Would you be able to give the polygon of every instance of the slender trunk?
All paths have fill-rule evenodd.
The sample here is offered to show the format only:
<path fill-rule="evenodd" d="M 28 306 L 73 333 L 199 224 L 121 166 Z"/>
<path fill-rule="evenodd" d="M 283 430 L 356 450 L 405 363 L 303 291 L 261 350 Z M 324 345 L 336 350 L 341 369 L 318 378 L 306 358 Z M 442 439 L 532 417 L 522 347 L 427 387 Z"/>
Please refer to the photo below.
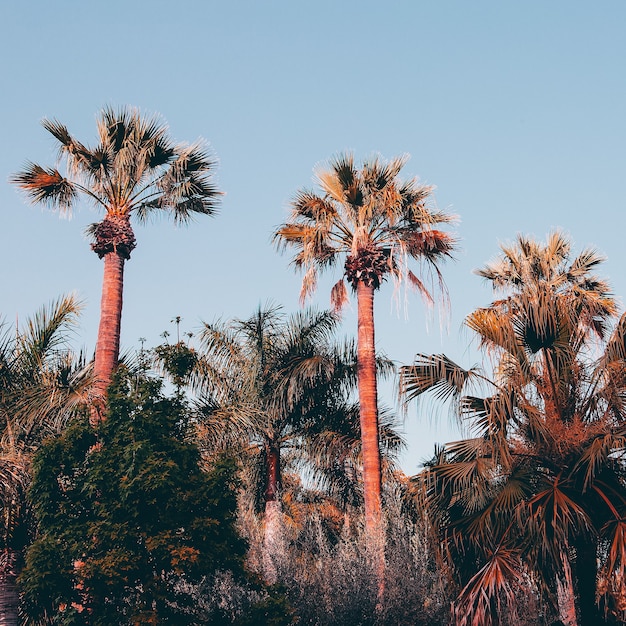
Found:
<path fill-rule="evenodd" d="M 563 550 L 562 559 L 564 570 L 564 575 L 562 579 L 557 579 L 557 598 L 559 618 L 564 626 L 578 626 L 578 622 L 576 612 L 576 596 L 568 553 L 568 550 Z"/>
<path fill-rule="evenodd" d="M 365 514 L 365 524 L 368 538 L 378 538 L 381 527 L 381 466 L 379 444 L 379 435 L 375 349 L 374 312 L 374 289 L 359 281 L 357 287 L 358 309 L 358 328 L 357 363 L 360 422 L 362 447 Z"/>
<path fill-rule="evenodd" d="M 575 570 L 578 593 L 578 600 L 580 616 L 579 626 L 594 626 L 603 623 L 596 601 L 597 571 L 597 554 L 596 543 L 591 539 L 581 538 L 576 544 L 576 555 Z"/>
<path fill-rule="evenodd" d="M 380 457 L 375 346 L 374 311 L 374 288 L 358 280 L 357 287 L 358 311 L 357 370 L 359 401 L 359 407 L 362 447 L 364 495 L 365 513 L 365 529 L 368 551 L 370 555 L 373 570 L 378 582 L 378 602 L 377 609 L 381 609 L 384 593 L 385 562 L 381 510 L 381 461 Z"/>
<path fill-rule="evenodd" d="M 91 415 L 92 422 L 101 420 L 105 416 L 103 412 L 107 389 L 111 382 L 113 372 L 118 363 L 119 353 L 123 291 L 123 277 L 125 258 L 115 250 L 104 255 L 104 268 L 100 319 L 94 365 L 95 384 L 94 382 L 95 408 Z"/>
<path fill-rule="evenodd" d="M 18 626 L 19 622 L 19 615 L 18 611 L 19 603 L 19 595 L 17 587 L 17 574 L 16 569 L 19 558 L 15 552 L 7 548 L 0 557 L 1 564 L 0 573 L 0 626 Z"/>
<path fill-rule="evenodd" d="M 279 447 L 274 445 L 268 445 L 266 449 L 267 461 L 266 487 L 264 497 L 265 501 L 264 518 L 263 551 L 263 566 L 264 576 L 268 584 L 276 584 L 278 576 L 277 562 L 282 552 L 281 511 L 280 502 L 278 498 L 281 482 L 281 464 Z"/>
<path fill-rule="evenodd" d="M 274 445 L 268 445 L 266 449 L 267 461 L 267 470 L 265 494 L 265 502 L 268 502 L 277 500 L 281 482 L 281 469 L 280 450 L 278 446 Z"/>

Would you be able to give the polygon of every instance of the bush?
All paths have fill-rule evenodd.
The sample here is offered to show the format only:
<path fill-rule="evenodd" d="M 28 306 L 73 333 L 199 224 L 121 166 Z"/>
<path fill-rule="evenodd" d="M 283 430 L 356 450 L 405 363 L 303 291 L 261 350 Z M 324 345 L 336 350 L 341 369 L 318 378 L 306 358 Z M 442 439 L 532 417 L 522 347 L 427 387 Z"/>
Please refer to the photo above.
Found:
<path fill-rule="evenodd" d="M 299 625 L 332 626 L 345 623 L 351 626 L 412 625 L 436 626 L 449 623 L 451 597 L 446 589 L 446 579 L 442 577 L 425 526 L 418 521 L 412 521 L 403 511 L 399 493 L 387 493 L 385 505 L 387 530 L 385 595 L 381 603 L 378 597 L 378 586 L 369 558 L 362 524 L 349 523 L 335 535 L 333 525 L 319 512 L 308 513 L 302 525 L 285 524 L 282 535 L 284 539 L 282 549 L 273 555 L 279 582 L 292 607 Z M 260 570 L 263 559 L 262 532 L 252 518 L 248 515 L 244 517 L 245 534 L 250 544 L 249 558 L 254 567 Z"/>
<path fill-rule="evenodd" d="M 226 574 L 250 595 L 254 589 L 247 578 L 243 566 L 246 544 L 235 530 L 237 487 L 235 462 L 220 457 L 209 471 L 201 471 L 199 449 L 189 441 L 188 411 L 179 396 L 173 399 L 162 396 L 160 382 L 143 376 L 136 379 L 121 370 L 110 391 L 107 419 L 94 431 L 86 421 L 74 423 L 63 435 L 47 442 L 36 456 L 30 497 L 38 524 L 37 537 L 26 554 L 26 567 L 21 577 L 25 611 L 34 622 L 60 624 L 116 625 L 233 623 L 240 615 L 220 609 L 217 601 L 207 608 L 197 605 L 198 589 L 219 593 L 215 581 Z M 272 598 L 259 586 L 246 609 L 256 610 L 255 603 L 268 603 Z"/>

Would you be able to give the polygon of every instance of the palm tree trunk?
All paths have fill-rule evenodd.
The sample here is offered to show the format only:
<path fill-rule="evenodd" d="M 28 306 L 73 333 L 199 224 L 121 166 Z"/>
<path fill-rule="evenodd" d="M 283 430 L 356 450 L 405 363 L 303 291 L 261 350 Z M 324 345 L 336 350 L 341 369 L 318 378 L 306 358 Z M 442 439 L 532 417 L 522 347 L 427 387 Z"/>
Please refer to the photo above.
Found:
<path fill-rule="evenodd" d="M 120 336 L 123 293 L 123 277 L 125 258 L 115 250 L 104 255 L 104 268 L 100 319 L 96 349 L 94 367 L 96 410 L 92 410 L 91 418 L 93 422 L 103 419 L 103 409 L 107 389 L 111 382 L 113 372 L 117 364 L 119 357 Z"/>
<path fill-rule="evenodd" d="M 263 549 L 263 567 L 265 580 L 269 584 L 276 584 L 278 576 L 277 562 L 280 557 L 283 548 L 281 526 L 281 509 L 278 497 L 281 480 L 281 469 L 280 448 L 276 445 L 267 445 L 266 450 L 267 460 L 267 474 L 266 478 L 264 520 Z"/>
<path fill-rule="evenodd" d="M 564 575 L 562 579 L 558 577 L 556 582 L 557 594 L 558 615 L 560 620 L 564 626 L 578 626 L 576 610 L 576 595 L 572 576 L 572 572 L 568 554 L 569 550 L 565 548 L 562 553 L 562 559 L 564 571 Z"/>
<path fill-rule="evenodd" d="M 19 615 L 18 611 L 19 601 L 19 595 L 16 582 L 17 576 L 15 570 L 18 559 L 16 553 L 10 549 L 6 549 L 0 557 L 1 566 L 0 569 L 0 626 L 18 626 L 19 622 Z"/>
<path fill-rule="evenodd" d="M 269 444 L 266 449 L 267 463 L 267 470 L 265 494 L 265 502 L 268 502 L 277 500 L 281 479 L 281 469 L 280 450 L 277 445 Z"/>
<path fill-rule="evenodd" d="M 595 542 L 591 539 L 581 538 L 576 544 L 576 554 L 575 569 L 578 592 L 578 601 L 580 617 L 579 626 L 594 626 L 603 623 L 596 601 L 597 569 L 597 550 Z"/>
<path fill-rule="evenodd" d="M 381 507 L 381 461 L 380 457 L 375 346 L 374 307 L 374 288 L 358 280 L 357 287 L 358 312 L 357 369 L 360 423 L 362 446 L 364 495 L 365 513 L 365 533 L 372 564 L 378 583 L 379 605 L 384 594 L 384 576 L 385 572 L 384 551 L 384 539 L 382 530 Z"/>

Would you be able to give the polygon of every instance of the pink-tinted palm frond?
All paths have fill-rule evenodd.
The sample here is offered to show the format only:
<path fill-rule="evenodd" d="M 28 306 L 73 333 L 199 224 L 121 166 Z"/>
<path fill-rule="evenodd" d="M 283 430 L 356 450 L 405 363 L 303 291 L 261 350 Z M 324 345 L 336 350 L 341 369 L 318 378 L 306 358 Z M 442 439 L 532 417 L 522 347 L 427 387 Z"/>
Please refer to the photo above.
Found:
<path fill-rule="evenodd" d="M 425 230 L 415 231 L 406 228 L 395 232 L 406 247 L 407 253 L 412 257 L 418 259 L 423 259 L 430 263 L 435 264 L 444 258 L 451 258 L 452 254 L 456 247 L 457 242 L 455 237 L 443 231 L 429 229 Z"/>
<path fill-rule="evenodd" d="M 336 313 L 339 313 L 349 301 L 348 291 L 346 287 L 345 281 L 341 279 L 334 285 L 331 291 L 331 305 L 333 309 Z"/>
<path fill-rule="evenodd" d="M 498 546 L 489 559 L 467 584 L 463 589 L 455 605 L 455 613 L 458 626 L 491 626 L 498 623 L 496 616 L 501 612 L 500 608 L 503 600 L 508 604 L 514 601 L 513 587 L 520 583 L 522 579 L 519 555 L 516 550 L 503 546 Z"/>
<path fill-rule="evenodd" d="M 545 487 L 537 492 L 528 502 L 529 512 L 530 512 L 529 523 L 534 532 L 538 542 L 537 548 L 540 553 L 551 556 L 554 561 L 558 561 L 562 545 L 567 545 L 569 537 L 588 530 L 593 527 L 588 511 L 571 497 L 567 492 L 564 485 L 558 477 L 550 477 Z"/>
<path fill-rule="evenodd" d="M 434 306 L 435 301 L 428 288 L 424 285 L 423 281 L 416 276 L 411 270 L 407 270 L 406 277 L 410 286 L 417 290 L 421 297 L 428 307 Z"/>
<path fill-rule="evenodd" d="M 46 169 L 34 163 L 28 163 L 24 170 L 12 176 L 10 180 L 21 188 L 26 194 L 29 200 L 34 203 L 42 203 L 53 209 L 57 209 L 64 212 L 69 210 L 77 196 L 77 192 L 72 182 L 63 176 L 54 168 Z"/>

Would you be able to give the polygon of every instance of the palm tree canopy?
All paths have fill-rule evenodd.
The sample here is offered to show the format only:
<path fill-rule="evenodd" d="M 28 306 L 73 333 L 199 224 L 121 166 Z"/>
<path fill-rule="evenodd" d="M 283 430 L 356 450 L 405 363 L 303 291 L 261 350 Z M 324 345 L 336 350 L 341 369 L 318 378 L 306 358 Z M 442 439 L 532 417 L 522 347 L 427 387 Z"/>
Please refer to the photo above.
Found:
<path fill-rule="evenodd" d="M 505 297 L 469 315 L 466 321 L 492 360 L 493 372 L 491 379 L 478 368 L 466 370 L 443 355 L 417 355 L 414 365 L 401 368 L 401 390 L 409 400 L 430 393 L 440 400 L 452 400 L 452 409 L 470 426 L 473 437 L 446 445 L 416 480 L 423 485 L 429 510 L 440 528 L 445 545 L 463 586 L 458 609 L 468 622 L 490 623 L 490 612 L 500 596 L 511 598 L 521 572 L 528 570 L 547 592 L 554 586 L 555 577 L 563 577 L 569 559 L 579 582 L 591 575 L 590 606 L 585 607 L 586 623 L 593 623 L 596 577 L 592 566 L 599 560 L 598 582 L 606 581 L 603 601 L 609 609 L 623 591 L 614 581 L 623 581 L 626 573 L 626 472 L 623 460 L 626 449 L 626 371 L 625 314 L 617 320 L 617 306 L 607 283 L 592 273 L 603 258 L 590 248 L 573 258 L 568 237 L 553 232 L 544 244 L 520 236 L 514 246 L 504 246 L 501 258 L 478 271 Z"/>
<path fill-rule="evenodd" d="M 26 321 L 21 329 L 0 324 L 0 513 L 3 521 L 0 530 L 0 549 L 22 549 L 26 540 L 26 490 L 30 480 L 29 470 L 33 454 L 47 436 L 59 432 L 78 411 L 87 404 L 91 370 L 85 366 L 84 359 L 69 348 L 69 340 L 81 309 L 81 303 L 73 296 L 66 296 L 42 308 Z"/>
<path fill-rule="evenodd" d="M 286 316 L 278 306 L 268 305 L 260 308 L 249 319 L 205 324 L 201 334 L 202 345 L 199 351 L 192 381 L 200 395 L 198 404 L 200 429 L 209 449 L 239 449 L 250 482 L 256 491 L 256 505 L 261 504 L 262 489 L 266 475 L 269 450 L 277 451 L 281 464 L 296 471 L 302 470 L 328 488 L 333 473 L 348 468 L 356 475 L 361 462 L 357 406 L 351 397 L 357 380 L 356 351 L 353 342 L 335 343 L 332 338 L 339 320 L 332 312 L 308 309 Z M 389 464 L 403 444 L 390 417 L 381 425 L 381 438 Z M 384 375 L 390 374 L 394 367 L 388 359 L 379 358 L 379 371 Z"/>
<path fill-rule="evenodd" d="M 399 175 L 407 160 L 406 155 L 386 161 L 376 156 L 366 160 L 358 168 L 351 153 L 339 155 L 330 161 L 328 167 L 318 169 L 315 174 L 322 193 L 304 189 L 298 192 L 293 202 L 290 221 L 279 227 L 273 238 L 280 247 L 295 247 L 294 265 L 304 271 L 301 299 L 306 299 L 316 287 L 317 271 L 335 265 L 339 258 L 345 259 L 344 274 L 354 289 L 359 280 L 377 289 L 388 273 L 399 279 L 405 278 L 423 293 L 427 293 L 425 286 L 407 267 L 407 260 L 411 258 L 423 261 L 438 274 L 437 262 L 451 255 L 455 244 L 454 238 L 436 227 L 454 221 L 454 216 L 429 207 L 433 187 L 419 184 L 416 179 L 400 180 Z M 337 310 L 347 300 L 347 292 L 342 280 L 333 288 L 332 301 Z"/>
<path fill-rule="evenodd" d="M 286 318 L 277 306 L 261 307 L 247 320 L 236 319 L 229 323 L 205 323 L 201 333 L 202 347 L 198 357 L 196 381 L 204 396 L 203 402 L 224 417 L 226 412 L 249 426 L 255 426 L 269 438 L 281 437 L 311 418 L 318 384 L 333 377 L 339 384 L 334 390 L 338 394 L 341 385 L 346 385 L 344 372 L 344 383 L 336 377 L 342 356 L 332 349 L 332 335 L 337 326 L 337 318 L 329 312 L 301 311 Z"/>
<path fill-rule="evenodd" d="M 56 120 L 43 120 L 43 126 L 59 142 L 59 159 L 66 164 L 66 175 L 62 174 L 56 167 L 46 168 L 34 163 L 28 163 L 24 170 L 12 176 L 11 181 L 19 186 L 33 203 L 42 203 L 55 210 L 65 213 L 71 210 L 80 195 L 85 196 L 109 218 L 127 218 L 133 213 L 142 221 L 155 211 L 168 211 L 177 223 L 186 223 L 196 214 L 214 214 L 220 194 L 212 180 L 215 161 L 201 141 L 193 144 L 175 143 L 169 138 L 167 125 L 157 116 L 142 116 L 138 109 L 127 107 L 116 110 L 106 106 L 97 121 L 98 143 L 90 148 L 73 137 L 65 126 Z"/>

